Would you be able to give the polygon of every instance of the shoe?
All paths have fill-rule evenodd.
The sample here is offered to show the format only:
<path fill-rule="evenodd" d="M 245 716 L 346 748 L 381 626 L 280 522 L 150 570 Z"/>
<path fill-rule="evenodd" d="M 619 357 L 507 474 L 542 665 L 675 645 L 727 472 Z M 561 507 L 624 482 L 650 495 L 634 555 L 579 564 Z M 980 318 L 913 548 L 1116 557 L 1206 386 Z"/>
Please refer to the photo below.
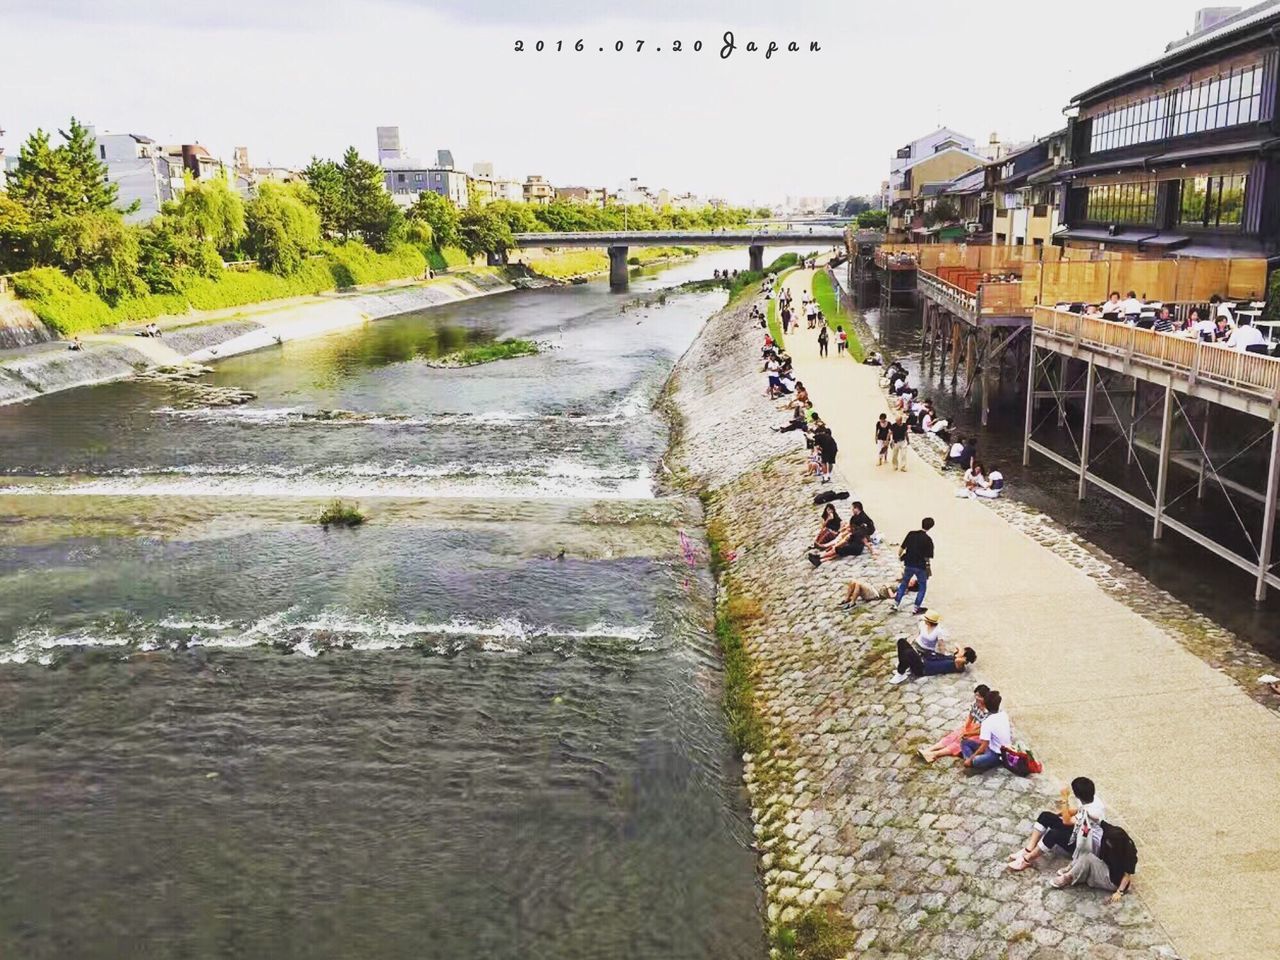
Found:
<path fill-rule="evenodd" d="M 816 568 L 821 565 L 821 556 L 817 553 L 809 553 L 808 558 L 809 562 Z"/>
<path fill-rule="evenodd" d="M 847 601 L 845 601 L 838 604 L 838 608 L 842 610 L 849 610 L 853 609 L 854 603 Z"/>
<path fill-rule="evenodd" d="M 1012 872 L 1020 872 L 1028 868 L 1030 865 L 1026 859 L 1024 852 L 1020 851 L 1013 860 L 1006 864 L 1006 869 Z"/>
<path fill-rule="evenodd" d="M 928 608 L 923 606 L 915 606 L 913 609 L 913 615 L 918 616 L 922 615 L 927 612 Z"/>
<path fill-rule="evenodd" d="M 1057 889 L 1064 889 L 1072 884 L 1072 880 L 1070 874 L 1059 873 L 1052 878 L 1049 882 L 1050 886 Z"/>
<path fill-rule="evenodd" d="M 895 672 L 891 677 L 889 681 L 890 685 L 898 685 L 908 680 L 910 677 L 910 673 L 899 673 Z"/>

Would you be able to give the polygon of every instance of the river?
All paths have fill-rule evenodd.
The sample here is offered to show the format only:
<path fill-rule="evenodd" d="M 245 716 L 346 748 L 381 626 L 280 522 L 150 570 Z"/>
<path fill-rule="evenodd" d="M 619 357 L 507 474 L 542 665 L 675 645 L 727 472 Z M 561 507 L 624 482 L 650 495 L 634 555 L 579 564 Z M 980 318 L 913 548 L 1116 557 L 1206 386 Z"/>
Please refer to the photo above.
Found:
<path fill-rule="evenodd" d="M 963 434 L 977 438 L 980 457 L 990 469 L 1000 468 L 1008 481 L 1006 496 L 1029 505 L 1142 574 L 1150 582 L 1231 631 L 1266 656 L 1280 659 L 1280 636 L 1274 628 L 1280 613 L 1280 599 L 1274 589 L 1261 605 L 1253 601 L 1254 577 L 1172 532 L 1155 541 L 1151 539 L 1151 518 L 1093 487 L 1084 502 L 1077 500 L 1077 476 L 1033 453 L 1031 467 L 1021 466 L 1026 400 L 1009 377 L 991 404 L 988 427 L 981 427 L 976 392 L 967 400 L 963 368 L 954 387 L 940 378 L 938 369 L 921 371 L 922 327 L 920 304 L 879 309 L 873 288 L 862 291 L 863 315 L 879 341 L 886 356 L 900 358 L 911 373 L 912 383 L 923 384 L 921 396 L 934 398 L 938 410 L 955 422 Z M 1210 482 L 1203 502 L 1194 497 L 1195 476 L 1176 469 L 1170 471 L 1170 501 L 1177 501 L 1173 514 L 1248 554 L 1252 547 L 1236 520 L 1238 515 L 1256 538 L 1260 512 L 1247 504 L 1229 504 Z M 1103 476 L 1150 501 L 1153 497 L 1146 485 L 1155 475 L 1151 456 L 1143 455 L 1133 465 L 1126 462 L 1124 445 L 1107 428 L 1098 428 L 1092 461 Z M 1039 432 L 1036 436 L 1069 456 L 1076 455 L 1066 431 Z M 1147 417 L 1149 440 L 1158 441 L 1159 409 Z M 1256 485 L 1265 473 L 1265 463 L 1240 478 Z M 1214 452 L 1219 462 L 1227 458 L 1223 444 L 1219 441 Z M 1214 439 L 1232 435 L 1218 428 Z M 1253 451 L 1265 457 L 1265 448 Z"/>
<path fill-rule="evenodd" d="M 719 707 L 719 660 L 709 628 L 713 584 L 704 565 L 683 555 L 677 532 L 697 527 L 696 503 L 654 493 L 668 427 L 652 406 L 670 371 L 725 294 L 677 294 L 660 301 L 658 289 L 747 261 L 742 249 L 639 275 L 624 296 L 599 283 L 502 295 L 412 314 L 219 362 L 207 381 L 257 394 L 245 407 L 209 407 L 184 387 L 127 381 L 87 387 L 0 409 L 0 857 L 0 955 L 17 957 L 758 958 L 765 953 L 755 859 L 740 774 Z M 459 346 L 514 335 L 549 345 L 536 356 L 455 371 L 429 367 L 426 361 Z M 330 496 L 356 498 L 370 521 L 357 530 L 324 530 L 311 520 Z"/>

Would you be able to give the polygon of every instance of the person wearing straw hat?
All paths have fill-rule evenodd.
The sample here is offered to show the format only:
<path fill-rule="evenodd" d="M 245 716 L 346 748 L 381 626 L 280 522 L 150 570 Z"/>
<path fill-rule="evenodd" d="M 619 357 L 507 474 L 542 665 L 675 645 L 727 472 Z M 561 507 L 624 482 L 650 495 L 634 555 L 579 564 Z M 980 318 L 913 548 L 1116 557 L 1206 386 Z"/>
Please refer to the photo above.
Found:
<path fill-rule="evenodd" d="M 948 634 L 941 625 L 941 616 L 937 611 L 931 610 L 926 612 L 919 622 L 919 634 L 914 645 L 923 655 L 946 655 L 950 653 L 947 642 Z"/>

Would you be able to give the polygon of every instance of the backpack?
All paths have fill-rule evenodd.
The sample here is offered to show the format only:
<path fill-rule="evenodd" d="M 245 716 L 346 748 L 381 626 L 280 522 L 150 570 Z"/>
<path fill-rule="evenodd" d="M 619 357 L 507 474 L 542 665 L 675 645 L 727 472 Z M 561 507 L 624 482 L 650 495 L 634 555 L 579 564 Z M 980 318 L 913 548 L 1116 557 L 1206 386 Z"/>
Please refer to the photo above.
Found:
<path fill-rule="evenodd" d="M 1018 776 L 1028 776 L 1042 772 L 1043 768 L 1030 751 L 1022 751 L 1013 749 L 1009 747 L 1001 747 L 1001 760 L 1003 767 Z"/>
<path fill-rule="evenodd" d="M 824 491 L 814 496 L 813 501 L 814 505 L 824 505 L 839 500 L 847 500 L 850 496 L 849 492 Z"/>

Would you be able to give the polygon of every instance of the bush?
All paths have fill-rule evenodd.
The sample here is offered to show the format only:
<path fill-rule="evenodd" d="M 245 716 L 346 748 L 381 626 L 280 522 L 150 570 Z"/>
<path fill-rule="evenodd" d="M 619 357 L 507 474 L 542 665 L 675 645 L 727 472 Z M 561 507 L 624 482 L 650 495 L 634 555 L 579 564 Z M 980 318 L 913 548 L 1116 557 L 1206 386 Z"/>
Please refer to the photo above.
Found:
<path fill-rule="evenodd" d="M 799 255 L 795 253 L 786 253 L 779 256 L 767 267 L 766 272 L 770 273 L 779 274 L 784 270 L 797 266 L 800 261 Z"/>
<path fill-rule="evenodd" d="M 45 324 L 65 336 L 94 330 L 113 322 L 111 309 L 97 296 L 84 291 L 58 269 L 40 266 L 14 276 L 14 288 L 19 296 L 29 301 L 32 309 Z"/>
<path fill-rule="evenodd" d="M 609 268 L 608 254 L 597 250 L 566 250 L 545 257 L 528 260 L 529 269 L 535 273 L 554 279 L 560 279 L 603 272 Z"/>
<path fill-rule="evenodd" d="M 366 518 L 359 509 L 357 504 L 349 504 L 339 499 L 333 499 L 315 520 L 323 527 L 336 526 L 351 528 L 363 524 Z"/>
<path fill-rule="evenodd" d="M 334 284 L 340 289 L 353 286 L 424 275 L 428 260 L 419 250 L 406 244 L 396 245 L 385 254 L 378 254 L 363 244 L 355 241 L 349 241 L 343 244 L 336 245 L 326 252 L 326 258 Z"/>
<path fill-rule="evenodd" d="M 446 269 L 460 268 L 471 266 L 472 262 L 471 258 L 459 247 L 447 245 L 441 248 L 441 254 L 445 264 Z"/>

